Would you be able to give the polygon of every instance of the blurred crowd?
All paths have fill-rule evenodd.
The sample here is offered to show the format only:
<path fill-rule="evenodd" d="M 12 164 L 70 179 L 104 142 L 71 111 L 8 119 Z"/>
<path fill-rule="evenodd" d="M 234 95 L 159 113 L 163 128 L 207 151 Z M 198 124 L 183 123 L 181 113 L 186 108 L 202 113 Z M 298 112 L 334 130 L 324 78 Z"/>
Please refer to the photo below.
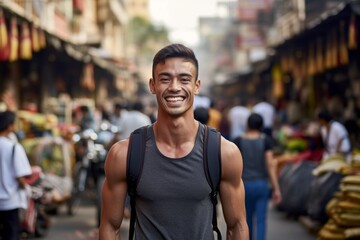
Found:
<path fill-rule="evenodd" d="M 360 134 L 358 121 L 356 118 L 355 113 L 349 114 L 349 111 L 343 111 L 343 115 L 339 115 L 339 108 L 345 109 L 339 105 L 335 108 L 331 106 L 322 106 L 316 109 L 312 114 L 312 116 L 308 116 L 297 102 L 290 102 L 285 106 L 282 104 L 275 104 L 264 98 L 260 99 L 252 99 L 245 101 L 236 100 L 230 104 L 226 104 L 223 102 L 214 102 L 211 98 L 204 96 L 200 96 L 195 99 L 194 115 L 199 121 L 204 122 L 220 131 L 225 138 L 232 140 L 246 132 L 248 117 L 253 113 L 259 114 L 263 119 L 262 132 L 272 138 L 275 144 L 274 148 L 274 152 L 280 161 L 289 157 L 291 152 L 293 158 L 301 152 L 311 152 L 312 156 L 302 156 L 313 158 L 318 161 L 335 154 L 343 154 L 349 163 L 351 154 L 358 151 Z M 288 153 L 285 157 L 281 154 Z"/>

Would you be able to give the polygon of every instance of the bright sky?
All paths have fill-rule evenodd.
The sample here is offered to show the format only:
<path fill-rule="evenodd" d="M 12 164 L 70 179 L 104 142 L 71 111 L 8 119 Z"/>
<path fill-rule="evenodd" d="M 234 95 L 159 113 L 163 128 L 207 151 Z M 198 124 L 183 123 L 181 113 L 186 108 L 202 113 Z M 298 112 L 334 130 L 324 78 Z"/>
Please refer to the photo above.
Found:
<path fill-rule="evenodd" d="M 199 38 L 197 33 L 198 21 L 199 17 L 210 16 L 216 16 L 216 8 L 217 0 L 149 0 L 150 15 L 153 21 L 157 24 L 165 25 L 169 31 L 170 35 L 170 40 L 173 42 L 182 43 L 192 47 L 198 43 Z"/>

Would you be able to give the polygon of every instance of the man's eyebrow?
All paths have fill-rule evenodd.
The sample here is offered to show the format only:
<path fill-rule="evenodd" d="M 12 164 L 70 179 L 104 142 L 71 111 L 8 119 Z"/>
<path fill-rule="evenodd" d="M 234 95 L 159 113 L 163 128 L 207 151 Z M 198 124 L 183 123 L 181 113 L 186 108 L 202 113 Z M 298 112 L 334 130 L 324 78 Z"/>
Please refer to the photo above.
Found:
<path fill-rule="evenodd" d="M 171 76 L 171 74 L 167 72 L 162 72 L 158 74 L 159 78 L 161 76 Z"/>
<path fill-rule="evenodd" d="M 173 75 L 167 72 L 162 72 L 158 74 L 159 78 L 161 76 L 167 76 L 169 77 Z M 188 73 L 182 73 L 178 74 L 180 77 L 192 77 L 192 74 Z"/>

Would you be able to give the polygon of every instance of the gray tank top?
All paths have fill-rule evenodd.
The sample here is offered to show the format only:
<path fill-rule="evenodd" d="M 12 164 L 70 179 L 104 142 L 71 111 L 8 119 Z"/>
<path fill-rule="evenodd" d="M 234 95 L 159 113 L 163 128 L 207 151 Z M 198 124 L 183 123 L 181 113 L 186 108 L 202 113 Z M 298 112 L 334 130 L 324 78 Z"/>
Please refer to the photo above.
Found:
<path fill-rule="evenodd" d="M 266 150 L 265 135 L 255 139 L 249 139 L 242 137 L 237 138 L 235 141 L 241 151 L 243 159 L 243 174 L 242 178 L 245 182 L 251 180 L 268 180 L 268 175 L 266 165 L 265 153 L 267 149 Z"/>
<path fill-rule="evenodd" d="M 186 156 L 181 158 L 169 158 L 160 153 L 156 145 L 152 126 L 148 128 L 144 164 L 137 188 L 136 207 L 137 217 L 135 231 L 135 238 L 139 240 L 147 239 L 154 239 L 205 240 L 214 239 L 214 235 L 212 229 L 212 204 L 209 196 L 211 189 L 207 181 L 203 164 L 203 153 L 204 127 L 201 123 L 198 130 L 194 147 L 190 153 Z"/>

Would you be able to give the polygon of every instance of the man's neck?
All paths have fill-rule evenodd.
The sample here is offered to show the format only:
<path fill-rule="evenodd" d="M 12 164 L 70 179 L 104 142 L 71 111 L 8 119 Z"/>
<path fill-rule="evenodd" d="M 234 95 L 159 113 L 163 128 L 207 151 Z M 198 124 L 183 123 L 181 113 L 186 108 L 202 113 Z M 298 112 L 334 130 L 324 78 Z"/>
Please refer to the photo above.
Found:
<path fill-rule="evenodd" d="M 5 130 L 6 131 L 0 132 L 0 137 L 8 137 L 8 136 L 10 132 Z"/>
<path fill-rule="evenodd" d="M 162 141 L 167 142 L 180 143 L 184 141 L 188 141 L 188 139 L 193 139 L 197 132 L 198 126 L 198 122 L 193 119 L 188 120 L 184 118 L 174 119 L 170 121 L 166 120 L 164 120 L 160 118 L 154 124 L 154 131 L 156 139 Z"/>

